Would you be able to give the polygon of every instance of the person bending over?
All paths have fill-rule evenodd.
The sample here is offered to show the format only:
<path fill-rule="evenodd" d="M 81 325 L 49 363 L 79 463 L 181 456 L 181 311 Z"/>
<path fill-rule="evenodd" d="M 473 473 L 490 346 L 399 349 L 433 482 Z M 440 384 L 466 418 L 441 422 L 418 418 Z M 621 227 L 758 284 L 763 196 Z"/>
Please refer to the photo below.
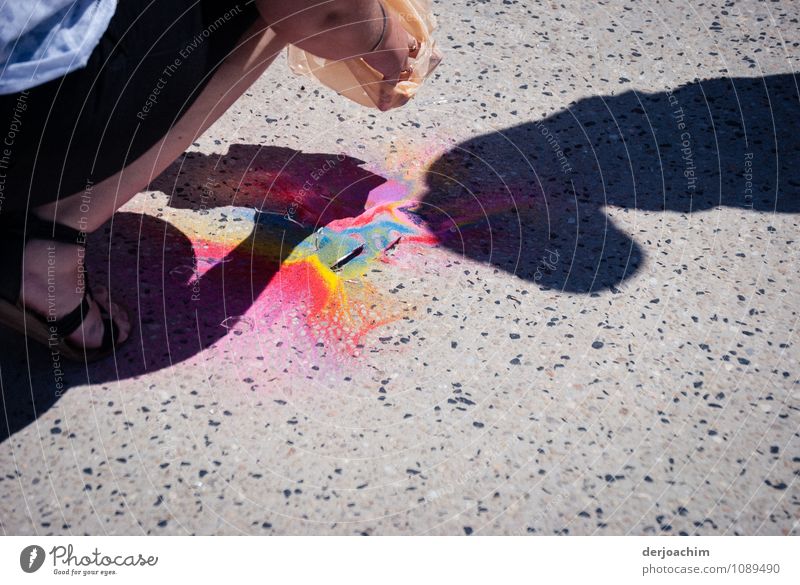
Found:
<path fill-rule="evenodd" d="M 404 77 L 417 43 L 377 0 L 265 0 L 230 2 L 215 0 L 44 0 L 34 3 L 6 3 L 0 10 L 0 95 L 0 135 L 0 189 L 0 235 L 4 275 L 0 283 L 0 321 L 43 343 L 55 339 L 64 358 L 94 360 L 109 354 L 129 337 L 132 322 L 126 310 L 111 301 L 107 289 L 91 286 L 83 268 L 86 234 L 98 229 L 123 205 L 170 165 L 253 84 L 288 43 L 319 56 L 334 60 L 362 57 L 384 77 L 381 95 L 390 96 L 394 84 Z"/>

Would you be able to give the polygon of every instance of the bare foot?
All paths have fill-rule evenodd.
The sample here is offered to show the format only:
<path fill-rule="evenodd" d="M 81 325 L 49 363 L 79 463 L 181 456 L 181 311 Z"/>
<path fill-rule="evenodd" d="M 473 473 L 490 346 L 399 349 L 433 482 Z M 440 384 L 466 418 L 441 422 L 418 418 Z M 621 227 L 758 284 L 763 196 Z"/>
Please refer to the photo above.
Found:
<path fill-rule="evenodd" d="M 65 316 L 81 304 L 84 295 L 85 273 L 81 273 L 85 266 L 84 250 L 77 245 L 40 240 L 32 240 L 25 246 L 22 284 L 20 293 L 23 305 L 37 314 L 55 319 Z M 126 341 L 131 329 L 129 314 L 117 304 L 109 301 L 108 292 L 104 287 L 94 286 L 91 290 L 90 311 L 80 326 L 66 338 L 73 346 L 91 349 L 101 347 L 104 331 L 101 310 L 110 315 L 117 327 L 117 344 Z"/>

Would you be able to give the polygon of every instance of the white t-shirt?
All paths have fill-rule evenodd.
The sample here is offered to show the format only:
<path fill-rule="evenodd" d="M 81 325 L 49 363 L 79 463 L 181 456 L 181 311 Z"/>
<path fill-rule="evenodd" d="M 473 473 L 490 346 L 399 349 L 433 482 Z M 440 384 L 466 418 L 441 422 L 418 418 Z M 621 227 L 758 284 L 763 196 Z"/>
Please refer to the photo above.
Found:
<path fill-rule="evenodd" d="M 0 94 L 13 94 L 62 76 L 85 65 L 106 29 L 116 9 L 117 0 L 5 0 L 0 3 Z"/>

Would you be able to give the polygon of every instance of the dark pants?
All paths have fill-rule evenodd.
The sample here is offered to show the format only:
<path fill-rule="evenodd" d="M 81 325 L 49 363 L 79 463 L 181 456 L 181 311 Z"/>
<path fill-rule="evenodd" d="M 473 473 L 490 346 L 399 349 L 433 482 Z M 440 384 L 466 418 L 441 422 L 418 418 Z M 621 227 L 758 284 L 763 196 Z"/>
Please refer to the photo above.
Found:
<path fill-rule="evenodd" d="M 196 98 L 215 70 L 258 16 L 253 3 L 216 0 L 128 0 L 120 2 L 107 30 L 92 54 L 86 67 L 60 78 L 17 94 L 0 97 L 0 218 L 83 191 L 124 168 L 160 140 Z"/>

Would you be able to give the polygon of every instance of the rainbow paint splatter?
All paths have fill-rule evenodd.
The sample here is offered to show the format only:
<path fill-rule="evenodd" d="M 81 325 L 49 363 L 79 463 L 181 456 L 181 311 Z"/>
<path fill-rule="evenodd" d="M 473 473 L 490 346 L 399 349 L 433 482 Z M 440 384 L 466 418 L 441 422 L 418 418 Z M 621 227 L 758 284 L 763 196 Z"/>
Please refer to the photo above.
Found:
<path fill-rule="evenodd" d="M 382 181 L 369 191 L 359 211 L 346 208 L 332 211 L 331 199 L 320 197 L 302 199 L 300 204 L 294 203 L 295 213 L 289 216 L 284 211 L 297 200 L 298 183 L 286 180 L 276 185 L 274 177 L 255 171 L 249 173 L 247 190 L 237 189 L 235 197 L 229 193 L 233 206 L 214 204 L 211 211 L 186 213 L 168 206 L 159 207 L 161 217 L 190 239 L 193 248 L 194 266 L 180 265 L 169 268 L 169 277 L 190 289 L 196 286 L 199 298 L 211 297 L 209 303 L 219 303 L 231 289 L 246 295 L 252 287 L 252 274 L 273 273 L 265 287 L 257 291 L 243 314 L 226 314 L 219 325 L 236 333 L 278 331 L 290 344 L 305 348 L 322 347 L 328 355 L 341 356 L 359 354 L 368 333 L 399 318 L 402 312 L 370 282 L 367 274 L 376 264 L 393 263 L 393 256 L 414 245 L 434 245 L 438 240 L 409 209 L 415 204 L 409 197 L 411 185 L 398 181 Z M 217 267 L 224 272 L 225 292 L 210 292 L 203 278 Z M 262 211 L 234 204 L 251 200 L 254 194 L 262 195 L 264 189 L 271 189 Z M 153 202 L 141 199 L 126 206 L 128 212 L 153 213 Z M 215 183 L 215 191 L 218 196 L 226 185 Z M 254 233 L 250 247 L 241 243 Z M 221 216 L 225 218 L 223 229 L 216 229 Z M 336 262 L 349 255 L 353 256 L 337 267 Z"/>
<path fill-rule="evenodd" d="M 268 312 L 268 320 L 276 322 L 288 311 L 290 315 L 303 315 L 301 326 L 307 328 L 311 337 L 319 343 L 340 353 L 357 354 L 367 333 L 398 318 L 399 314 L 368 280 L 367 273 L 375 263 L 390 263 L 394 253 L 413 244 L 436 244 L 436 237 L 430 233 L 406 211 L 409 201 L 402 199 L 394 202 L 378 204 L 356 217 L 333 221 L 315 231 L 300 242 L 283 261 L 278 273 L 259 299 L 258 305 Z M 277 233 L 287 227 L 270 215 L 262 216 L 257 221 Z M 271 250 L 265 249 L 258 252 L 268 254 Z"/>
<path fill-rule="evenodd" d="M 163 193 L 173 193 L 166 203 L 158 192 L 132 201 L 124 211 L 153 215 L 155 208 L 166 223 L 191 242 L 192 252 L 184 263 L 163 268 L 178 290 L 173 296 L 197 296 L 197 303 L 191 303 L 173 329 L 188 330 L 193 313 L 214 322 L 206 323 L 206 337 L 213 343 L 228 336 L 258 333 L 257 340 L 278 340 L 305 352 L 314 351 L 340 357 L 357 355 L 364 349 L 369 333 L 402 317 L 403 309 L 396 301 L 376 288 L 368 273 L 376 267 L 391 263 L 417 246 L 435 246 L 441 239 L 484 217 L 489 210 L 464 208 L 446 216 L 423 217 L 420 184 L 424 166 L 416 156 L 417 172 L 411 176 L 406 172 L 393 173 L 394 179 L 384 179 L 391 173 L 367 171 L 357 159 L 327 155 L 303 155 L 299 164 L 296 151 L 271 149 L 254 163 L 249 153 L 233 152 L 227 158 L 247 160 L 246 171 L 226 170 L 218 158 L 197 154 L 176 172 L 153 185 Z M 183 176 L 208 177 L 199 190 L 176 187 Z"/>

